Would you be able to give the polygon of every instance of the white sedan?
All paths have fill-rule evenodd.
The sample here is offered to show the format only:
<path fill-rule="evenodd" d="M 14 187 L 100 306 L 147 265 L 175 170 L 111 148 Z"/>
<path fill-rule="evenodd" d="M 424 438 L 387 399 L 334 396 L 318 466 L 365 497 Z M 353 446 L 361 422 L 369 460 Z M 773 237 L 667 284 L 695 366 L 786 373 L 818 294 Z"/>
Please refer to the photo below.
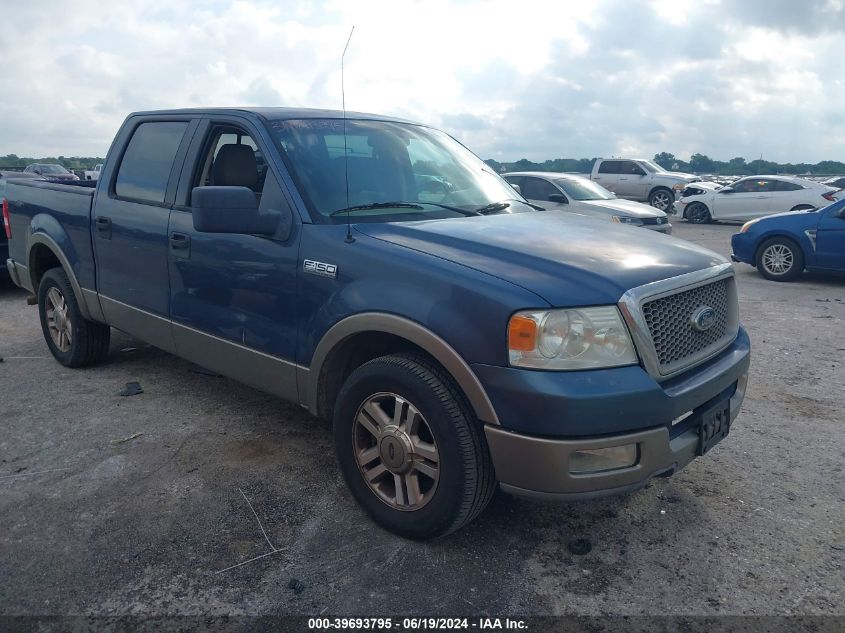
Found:
<path fill-rule="evenodd" d="M 571 174 L 550 172 L 512 172 L 503 174 L 503 178 L 518 190 L 527 200 L 548 210 L 565 211 L 633 226 L 638 226 L 669 234 L 672 228 L 666 213 L 646 204 L 616 198 L 615 194 L 587 178 Z"/>
<path fill-rule="evenodd" d="M 714 183 L 696 182 L 687 186 L 674 206 L 676 213 L 690 222 L 700 224 L 720 220 L 740 222 L 781 212 L 821 208 L 837 200 L 837 190 L 827 185 L 795 177 L 781 176 L 749 176 L 741 179 L 728 186 L 720 187 Z"/>

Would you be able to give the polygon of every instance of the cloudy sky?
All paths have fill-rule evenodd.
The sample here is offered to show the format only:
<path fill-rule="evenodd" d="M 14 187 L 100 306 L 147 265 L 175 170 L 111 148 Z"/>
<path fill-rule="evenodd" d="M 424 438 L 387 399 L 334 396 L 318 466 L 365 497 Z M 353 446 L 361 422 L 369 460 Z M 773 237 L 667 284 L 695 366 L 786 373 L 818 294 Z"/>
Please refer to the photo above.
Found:
<path fill-rule="evenodd" d="M 346 60 L 347 108 L 396 115 L 436 125 L 459 138 L 482 157 L 504 160 L 672 153 L 684 158 L 697 151 L 725 160 L 735 156 L 794 162 L 845 158 L 845 0 L 561 0 L 546 2 L 499 0 L 350 1 L 240 0 L 164 1 L 29 0 L 3 3 L 0 45 L 0 155 L 103 155 L 126 113 L 136 110 L 191 106 L 274 105 L 340 108 L 340 56 L 351 25 L 356 27 Z"/>

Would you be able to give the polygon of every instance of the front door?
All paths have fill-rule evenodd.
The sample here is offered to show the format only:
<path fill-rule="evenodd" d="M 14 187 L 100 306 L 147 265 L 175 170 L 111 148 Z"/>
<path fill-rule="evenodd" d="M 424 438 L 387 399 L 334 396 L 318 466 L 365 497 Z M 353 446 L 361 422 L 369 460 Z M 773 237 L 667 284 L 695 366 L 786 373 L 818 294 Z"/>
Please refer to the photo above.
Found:
<path fill-rule="evenodd" d="M 531 177 L 525 176 L 521 184 L 523 196 L 532 203 L 543 207 L 549 210 L 569 210 L 568 202 L 563 201 L 568 200 L 560 190 L 551 183 L 544 179 L 536 177 Z"/>
<path fill-rule="evenodd" d="M 819 267 L 837 270 L 845 272 L 845 204 L 836 204 L 834 208 L 820 212 L 823 214 L 818 225 L 816 237 L 816 259 Z"/>
<path fill-rule="evenodd" d="M 300 226 L 291 223 L 293 215 L 274 168 L 264 157 L 271 155 L 259 132 L 245 121 L 205 121 L 197 134 L 190 155 L 199 157 L 192 169 L 185 169 L 169 227 L 171 314 L 177 351 L 184 358 L 287 399 L 296 400 L 295 356 L 297 327 L 296 275 Z M 190 205 L 191 190 L 197 186 L 242 186 L 254 191 L 261 211 L 279 211 L 286 219 L 275 236 L 202 233 L 194 229 Z"/>
<path fill-rule="evenodd" d="M 638 200 L 645 199 L 646 195 L 647 180 L 645 172 L 642 167 L 633 161 L 620 161 L 620 173 L 616 192 L 618 196 L 630 199 Z"/>
<path fill-rule="evenodd" d="M 741 180 L 734 184 L 728 192 L 718 191 L 715 195 L 714 206 L 712 214 L 715 219 L 723 219 L 746 220 L 769 214 L 773 193 L 776 185 L 774 181 L 763 178 L 756 178 L 752 177 Z"/>
<path fill-rule="evenodd" d="M 97 268 L 97 287 L 106 320 L 109 324 L 168 351 L 174 350 L 172 334 L 168 318 L 170 295 L 169 287 L 167 230 L 171 206 L 182 161 L 196 123 L 189 119 L 181 120 L 141 119 L 137 126 L 125 125 L 124 136 L 116 141 L 115 147 L 124 149 L 116 167 L 103 175 L 106 180 L 96 196 L 92 221 Z"/>

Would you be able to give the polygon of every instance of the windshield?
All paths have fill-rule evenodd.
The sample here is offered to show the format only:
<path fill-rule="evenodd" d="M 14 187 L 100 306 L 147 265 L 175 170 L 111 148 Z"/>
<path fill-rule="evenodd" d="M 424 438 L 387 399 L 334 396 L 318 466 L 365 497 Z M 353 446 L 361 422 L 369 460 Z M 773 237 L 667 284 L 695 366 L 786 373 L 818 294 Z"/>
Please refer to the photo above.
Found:
<path fill-rule="evenodd" d="M 60 165 L 50 164 L 40 165 L 40 169 L 43 174 L 64 174 L 69 172 L 65 168 Z"/>
<path fill-rule="evenodd" d="M 578 201 L 591 200 L 606 200 L 615 199 L 615 195 L 600 185 L 594 182 L 585 180 L 565 179 L 559 179 L 555 181 L 562 190 L 571 198 Z"/>
<path fill-rule="evenodd" d="M 664 172 L 667 171 L 655 163 L 651 161 L 647 160 L 638 161 L 641 166 L 648 171 L 652 173 Z"/>
<path fill-rule="evenodd" d="M 342 119 L 275 120 L 271 126 L 286 163 L 315 222 L 346 223 L 346 213 L 338 213 L 348 208 L 355 221 L 395 221 L 468 216 L 490 212 L 519 212 L 533 210 L 490 167 L 445 133 L 418 125 L 381 121 L 347 120 L 345 141 Z M 507 200 L 512 204 L 494 205 Z M 348 195 L 346 180 L 348 168 Z M 344 146 L 347 158 L 344 162 Z"/>

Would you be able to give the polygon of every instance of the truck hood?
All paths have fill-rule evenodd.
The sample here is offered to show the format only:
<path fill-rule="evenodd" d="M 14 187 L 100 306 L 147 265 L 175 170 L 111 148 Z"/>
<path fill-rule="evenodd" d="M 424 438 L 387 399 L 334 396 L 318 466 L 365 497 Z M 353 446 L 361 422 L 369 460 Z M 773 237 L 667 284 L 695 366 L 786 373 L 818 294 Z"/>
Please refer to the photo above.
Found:
<path fill-rule="evenodd" d="M 688 182 L 692 182 L 699 181 L 700 177 L 695 175 L 681 172 L 658 172 L 653 175 L 659 177 L 665 177 Z"/>
<path fill-rule="evenodd" d="M 604 220 L 564 213 L 535 212 L 401 223 L 357 224 L 356 229 L 365 235 L 429 254 L 501 278 L 535 293 L 553 306 L 566 307 L 616 303 L 627 290 L 641 285 L 725 263 L 724 257 L 686 241 L 634 227 L 611 224 Z"/>
<path fill-rule="evenodd" d="M 609 211 L 618 215 L 624 215 L 639 218 L 645 218 L 666 217 L 665 213 L 653 207 L 640 203 L 632 201 L 619 199 L 612 199 L 608 200 L 585 200 L 579 201 L 579 205 L 584 205 L 588 208 L 592 208 Z"/>

